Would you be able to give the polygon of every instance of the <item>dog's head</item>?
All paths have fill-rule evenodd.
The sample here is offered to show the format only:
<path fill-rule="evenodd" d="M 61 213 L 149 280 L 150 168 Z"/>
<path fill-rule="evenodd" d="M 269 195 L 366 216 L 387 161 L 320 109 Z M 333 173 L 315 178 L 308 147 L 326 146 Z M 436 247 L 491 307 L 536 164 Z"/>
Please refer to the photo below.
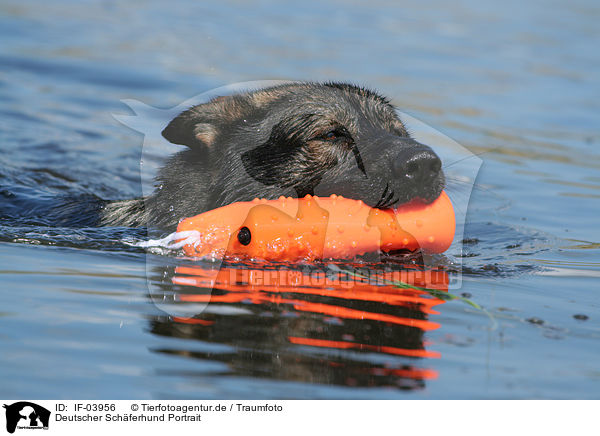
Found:
<path fill-rule="evenodd" d="M 345 84 L 294 83 L 238 95 L 217 98 L 207 103 L 193 107 L 176 117 L 163 131 L 163 136 L 171 142 L 188 146 L 194 153 L 188 156 L 209 161 L 215 167 L 209 170 L 203 162 L 202 169 L 213 173 L 210 202 L 214 207 L 259 196 L 273 199 L 290 191 L 299 196 L 310 194 L 323 196 L 334 194 L 362 200 L 372 207 L 388 208 L 415 199 L 430 203 L 440 195 L 445 182 L 440 159 L 431 148 L 412 139 L 390 103 L 380 95 L 365 89 Z"/>

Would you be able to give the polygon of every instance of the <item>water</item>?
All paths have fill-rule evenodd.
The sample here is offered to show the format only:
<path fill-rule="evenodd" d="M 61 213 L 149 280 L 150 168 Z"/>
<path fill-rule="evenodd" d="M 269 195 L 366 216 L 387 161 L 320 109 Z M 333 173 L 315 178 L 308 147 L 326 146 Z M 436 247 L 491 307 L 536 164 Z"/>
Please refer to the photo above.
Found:
<path fill-rule="evenodd" d="M 368 6 L 343 2 L 312 2 L 293 8 L 275 2 L 202 4 L 187 1 L 173 8 L 157 3 L 5 1 L 0 5 L 0 147 L 0 374 L 0 398 L 598 398 L 600 389 L 598 357 L 600 307 L 599 153 L 600 59 L 597 53 L 599 7 L 591 1 L 482 3 L 467 0 L 448 7 L 445 2 L 411 5 L 374 1 Z M 120 99 L 133 99 L 166 109 L 213 87 L 246 80 L 291 79 L 345 80 L 369 85 L 388 95 L 404 111 L 434 127 L 480 155 L 484 162 L 469 204 L 463 257 L 449 252 L 449 262 L 463 260 L 462 288 L 450 292 L 485 308 L 487 313 L 459 300 L 444 301 L 425 291 L 310 283 L 300 286 L 276 281 L 235 285 L 236 271 L 191 265 L 173 255 L 146 251 L 130 244 L 148 237 L 142 229 L 83 227 L 74 230 L 47 213 L 52 206 L 72 207 L 71 199 L 127 199 L 141 194 L 139 167 L 143 136 L 115 121 L 111 113 L 131 114 Z M 207 307 L 205 294 L 215 279 L 220 289 Z M 309 272 L 291 268 L 283 276 L 300 281 Z M 206 309 L 192 319 L 195 306 Z M 321 278 L 332 272 L 324 265 Z"/>

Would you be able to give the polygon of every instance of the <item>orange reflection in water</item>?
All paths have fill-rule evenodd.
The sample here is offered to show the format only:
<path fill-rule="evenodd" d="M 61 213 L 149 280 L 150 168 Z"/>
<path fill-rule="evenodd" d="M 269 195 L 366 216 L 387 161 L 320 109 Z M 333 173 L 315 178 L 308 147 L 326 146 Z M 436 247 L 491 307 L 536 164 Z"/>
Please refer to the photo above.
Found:
<path fill-rule="evenodd" d="M 444 301 L 432 296 L 432 291 L 447 291 L 448 277 L 446 272 L 437 270 L 424 271 L 414 268 L 406 268 L 393 271 L 372 271 L 363 267 L 349 272 L 304 266 L 302 270 L 287 267 L 249 268 L 243 265 L 225 266 L 218 270 L 193 265 L 176 267 L 172 282 L 179 287 L 178 300 L 183 303 L 205 303 L 209 305 L 232 306 L 254 309 L 257 320 L 266 313 L 277 319 L 268 322 L 274 326 L 265 330 L 271 337 L 253 336 L 251 342 L 255 347 L 271 347 L 277 342 L 279 351 L 282 342 L 287 344 L 285 351 L 318 357 L 320 365 L 315 369 L 313 359 L 297 359 L 290 365 L 302 365 L 306 360 L 309 371 L 336 372 L 336 376 L 324 378 L 331 383 L 350 385 L 387 385 L 394 379 L 409 379 L 421 381 L 437 377 L 437 371 L 416 366 L 420 359 L 440 358 L 440 352 L 425 349 L 424 333 L 439 328 L 439 324 L 428 319 L 429 315 L 438 313 L 433 308 Z M 232 321 L 207 310 L 191 318 L 173 317 L 173 322 L 212 330 L 208 336 L 220 334 L 216 329 L 230 328 Z M 407 359 L 405 363 L 392 365 L 380 362 L 380 358 L 369 359 L 370 356 L 395 356 Z M 256 328 L 251 319 L 235 324 L 239 330 Z M 286 377 L 279 368 L 277 378 L 297 379 L 298 369 L 292 372 L 294 376 Z M 402 287 L 394 286 L 392 282 L 403 282 Z"/>

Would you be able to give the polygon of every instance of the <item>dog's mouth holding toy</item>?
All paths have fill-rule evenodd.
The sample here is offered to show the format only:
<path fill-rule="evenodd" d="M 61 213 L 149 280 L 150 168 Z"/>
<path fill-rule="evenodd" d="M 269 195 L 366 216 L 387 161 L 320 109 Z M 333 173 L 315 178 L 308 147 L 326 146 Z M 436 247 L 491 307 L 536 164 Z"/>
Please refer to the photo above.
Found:
<path fill-rule="evenodd" d="M 446 193 L 442 192 L 436 200 L 428 204 L 416 200 L 391 209 L 371 208 L 359 200 L 346 199 L 341 196 L 317 197 L 308 195 L 300 199 L 281 197 L 277 200 L 255 199 L 249 202 L 238 202 L 181 220 L 172 240 L 177 242 L 171 247 L 182 248 L 186 256 L 229 260 L 272 261 L 292 262 L 331 259 L 351 259 L 357 256 L 378 251 L 389 252 L 397 250 L 415 251 L 420 250 L 427 253 L 441 253 L 447 250 L 451 244 L 455 234 L 455 216 L 452 204 Z"/>

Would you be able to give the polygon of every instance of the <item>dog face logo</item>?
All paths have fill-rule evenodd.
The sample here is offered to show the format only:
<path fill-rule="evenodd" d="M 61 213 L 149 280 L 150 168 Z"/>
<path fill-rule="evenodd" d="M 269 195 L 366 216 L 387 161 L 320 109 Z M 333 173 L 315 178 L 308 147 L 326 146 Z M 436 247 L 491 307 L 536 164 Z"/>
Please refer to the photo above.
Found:
<path fill-rule="evenodd" d="M 6 410 L 6 428 L 9 433 L 14 433 L 17 428 L 22 429 L 48 429 L 50 416 L 51 412 L 45 408 L 34 403 L 22 401 L 7 405 L 2 405 Z"/>

